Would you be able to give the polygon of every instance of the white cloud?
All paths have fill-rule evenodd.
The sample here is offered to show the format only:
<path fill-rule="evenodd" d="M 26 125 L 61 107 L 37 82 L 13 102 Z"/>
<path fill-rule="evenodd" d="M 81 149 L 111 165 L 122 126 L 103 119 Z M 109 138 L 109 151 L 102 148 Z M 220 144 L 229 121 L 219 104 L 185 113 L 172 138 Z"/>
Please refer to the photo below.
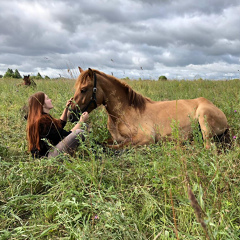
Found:
<path fill-rule="evenodd" d="M 161 74 L 173 79 L 193 78 L 197 75 L 204 78 L 221 79 L 227 77 L 239 77 L 240 41 L 240 33 L 238 29 L 240 22 L 240 4 L 238 0 L 226 1 L 227 0 L 199 1 L 185 0 L 181 1 L 157 0 L 85 0 L 81 1 L 69 0 L 38 0 L 6 1 L 2 0 L 0 4 L 1 9 L 0 22 L 0 74 L 4 74 L 8 68 L 17 69 L 23 74 L 35 74 L 39 71 L 43 75 L 48 75 L 56 78 L 59 74 L 68 76 L 67 71 L 69 67 L 77 69 L 79 65 L 85 68 L 91 67 L 107 73 L 114 73 L 116 77 L 146 78 L 157 79 Z"/>

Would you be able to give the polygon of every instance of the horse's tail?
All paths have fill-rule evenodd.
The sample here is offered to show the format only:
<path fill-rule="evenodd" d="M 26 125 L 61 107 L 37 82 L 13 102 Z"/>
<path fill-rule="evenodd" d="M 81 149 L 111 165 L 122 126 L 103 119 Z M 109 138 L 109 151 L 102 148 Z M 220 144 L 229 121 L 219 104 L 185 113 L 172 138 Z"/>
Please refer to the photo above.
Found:
<path fill-rule="evenodd" d="M 215 137 L 215 141 L 221 144 L 222 148 L 225 149 L 231 149 L 232 147 L 232 140 L 231 135 L 232 135 L 230 131 L 230 130 L 229 126 L 223 133 Z"/>

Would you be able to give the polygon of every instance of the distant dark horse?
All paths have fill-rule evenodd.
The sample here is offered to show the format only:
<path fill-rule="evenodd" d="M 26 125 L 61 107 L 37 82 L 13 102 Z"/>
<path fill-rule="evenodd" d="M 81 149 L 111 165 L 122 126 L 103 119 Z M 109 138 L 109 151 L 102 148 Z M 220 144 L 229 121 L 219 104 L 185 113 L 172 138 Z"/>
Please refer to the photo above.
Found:
<path fill-rule="evenodd" d="M 86 111 L 90 112 L 94 109 L 103 104 L 108 114 L 108 129 L 111 134 L 113 139 L 119 144 L 111 146 L 116 149 L 127 145 L 142 145 L 156 142 L 162 139 L 171 139 L 174 125 L 179 129 L 179 137 L 184 140 L 188 139 L 192 134 L 192 120 L 197 121 L 200 127 L 204 141 L 205 148 L 209 149 L 211 144 L 211 139 L 215 136 L 220 136 L 227 132 L 229 128 L 225 114 L 210 101 L 202 97 L 194 99 L 166 101 L 154 101 L 136 92 L 127 84 L 112 76 L 96 70 L 89 69 L 84 71 L 79 67 L 80 73 L 75 84 L 76 90 L 74 96 L 74 102 L 71 106 L 74 112 L 79 108 L 82 112 Z"/>
<path fill-rule="evenodd" d="M 36 87 L 36 84 L 34 80 L 32 79 L 30 79 L 30 75 L 26 76 L 24 76 L 23 81 L 23 82 L 18 84 L 17 86 L 31 86 Z M 20 111 L 23 116 L 23 118 L 27 120 L 28 114 L 28 107 L 29 106 L 25 105 L 20 109 Z"/>
<path fill-rule="evenodd" d="M 34 86 L 35 88 L 36 84 L 33 79 L 30 79 L 30 75 L 26 76 L 24 76 L 23 81 L 22 83 L 18 84 L 18 86 L 22 86 L 20 85 L 25 86 Z"/>

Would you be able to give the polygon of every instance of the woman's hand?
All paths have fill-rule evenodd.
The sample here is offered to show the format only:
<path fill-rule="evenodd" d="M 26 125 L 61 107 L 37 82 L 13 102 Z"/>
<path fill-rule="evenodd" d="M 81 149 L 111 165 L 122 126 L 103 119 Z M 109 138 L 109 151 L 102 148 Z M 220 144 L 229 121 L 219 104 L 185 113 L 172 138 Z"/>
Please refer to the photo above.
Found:
<path fill-rule="evenodd" d="M 89 116 L 88 112 L 83 112 L 80 118 L 80 122 L 86 122 L 88 120 Z"/>
<path fill-rule="evenodd" d="M 69 99 L 66 104 L 66 108 L 68 109 L 71 104 L 73 100 L 73 97 Z"/>
<path fill-rule="evenodd" d="M 64 109 L 62 114 L 60 118 L 60 119 L 66 122 L 67 122 L 67 115 L 69 107 L 71 104 L 73 100 L 73 98 L 71 98 L 67 101 L 65 109 Z"/>
<path fill-rule="evenodd" d="M 81 127 L 83 124 L 82 123 L 87 121 L 89 117 L 89 116 L 88 112 L 83 112 L 78 123 L 74 126 L 75 127 L 70 130 L 73 131 L 77 129 L 81 129 Z"/>

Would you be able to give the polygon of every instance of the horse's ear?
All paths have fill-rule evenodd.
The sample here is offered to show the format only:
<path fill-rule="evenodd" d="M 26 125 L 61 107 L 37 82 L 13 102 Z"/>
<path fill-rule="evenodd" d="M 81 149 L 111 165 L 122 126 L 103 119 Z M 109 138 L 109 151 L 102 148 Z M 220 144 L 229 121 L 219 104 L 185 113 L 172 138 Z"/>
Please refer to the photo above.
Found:
<path fill-rule="evenodd" d="M 88 74 L 91 79 L 93 79 L 93 70 L 90 68 L 88 68 Z"/>
<path fill-rule="evenodd" d="M 81 74 L 83 71 L 84 70 L 80 67 L 78 67 Z"/>

